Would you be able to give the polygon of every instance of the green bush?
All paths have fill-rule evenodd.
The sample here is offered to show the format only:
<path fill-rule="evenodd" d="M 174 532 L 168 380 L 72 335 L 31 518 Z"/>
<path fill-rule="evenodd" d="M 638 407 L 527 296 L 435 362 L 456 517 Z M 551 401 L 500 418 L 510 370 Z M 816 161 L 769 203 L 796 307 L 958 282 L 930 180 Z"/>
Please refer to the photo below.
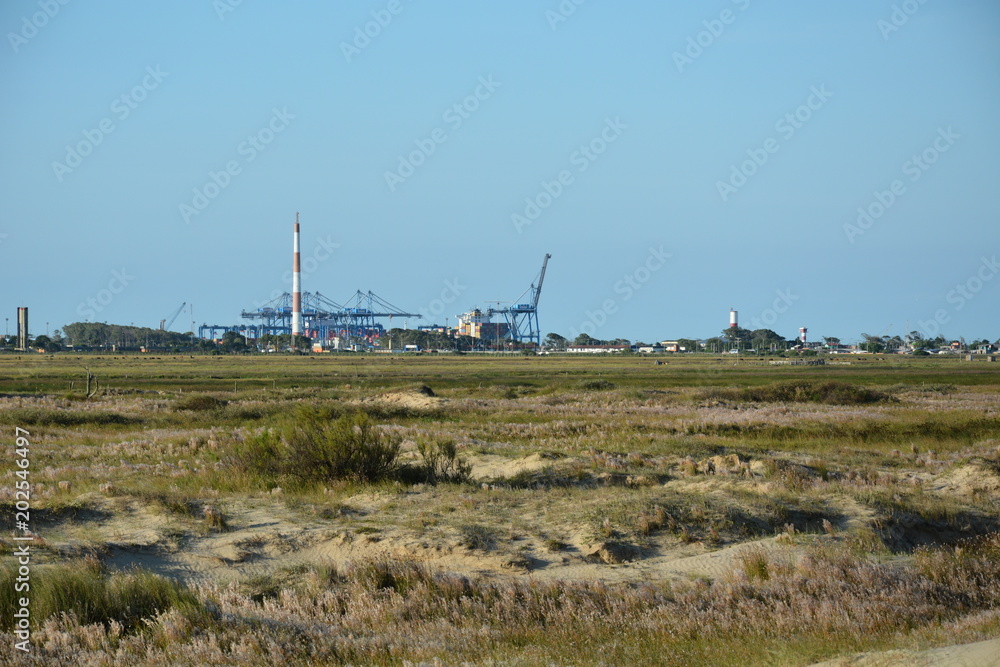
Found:
<path fill-rule="evenodd" d="M 423 441 L 418 442 L 418 451 L 422 460 L 422 470 L 425 481 L 432 484 L 440 482 L 465 482 L 470 479 L 471 465 L 457 455 L 457 447 L 452 439 L 429 442 Z"/>
<path fill-rule="evenodd" d="M 342 416 L 332 421 L 322 412 L 312 408 L 300 408 L 288 423 L 267 431 L 236 447 L 232 462 L 238 468 L 267 478 L 286 477 L 308 483 L 341 480 L 372 482 L 390 477 L 397 469 L 400 441 L 399 437 L 384 433 L 366 413 L 355 413 Z"/>

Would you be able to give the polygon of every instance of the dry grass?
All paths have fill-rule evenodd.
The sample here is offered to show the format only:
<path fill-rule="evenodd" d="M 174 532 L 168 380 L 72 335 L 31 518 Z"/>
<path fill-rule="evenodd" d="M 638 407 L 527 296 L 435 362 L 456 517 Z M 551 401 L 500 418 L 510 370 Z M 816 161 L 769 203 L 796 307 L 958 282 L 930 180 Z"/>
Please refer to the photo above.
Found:
<path fill-rule="evenodd" d="M 362 562 L 342 572 L 326 567 L 296 572 L 298 583 L 282 586 L 264 580 L 239 587 L 206 584 L 196 594 L 211 614 L 196 623 L 180 611 L 155 612 L 141 635 L 126 636 L 114 625 L 88 625 L 76 617 L 51 617 L 36 630 L 35 662 L 89 664 L 110 660 L 118 663 L 251 664 L 381 664 L 442 659 L 449 665 L 493 655 L 493 660 L 566 664 L 718 664 L 738 658 L 742 664 L 802 663 L 857 649 L 898 645 L 903 629 L 914 638 L 960 628 L 967 639 L 995 631 L 1000 620 L 994 610 L 1000 605 L 1000 539 L 995 535 L 950 548 L 920 551 L 913 566 L 872 563 L 839 549 L 814 550 L 795 563 L 773 561 L 767 554 L 748 552 L 741 568 L 728 577 L 709 583 L 612 587 L 599 583 L 483 580 L 433 572 L 412 563 Z M 0 649 L 0 659 L 14 659 L 9 643 Z M 979 613 L 977 624 L 961 624 L 961 617 Z"/>

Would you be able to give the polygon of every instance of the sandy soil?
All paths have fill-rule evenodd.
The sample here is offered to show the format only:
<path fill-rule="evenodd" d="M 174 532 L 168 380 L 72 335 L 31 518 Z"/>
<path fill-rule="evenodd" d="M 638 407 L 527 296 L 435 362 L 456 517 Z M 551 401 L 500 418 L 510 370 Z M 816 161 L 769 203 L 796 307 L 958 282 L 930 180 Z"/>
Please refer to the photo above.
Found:
<path fill-rule="evenodd" d="M 796 558 L 806 543 L 838 539 L 827 534 L 789 540 L 785 535 L 714 548 L 701 543 L 679 544 L 674 538 L 652 539 L 644 549 L 595 540 L 582 526 L 568 536 L 564 550 L 552 551 L 537 538 L 525 536 L 501 549 L 486 551 L 464 547 L 458 539 L 447 539 L 408 527 L 388 523 L 366 528 L 355 516 L 311 517 L 287 508 L 280 496 L 228 502 L 224 509 L 230 525 L 228 533 L 192 529 L 192 522 L 121 499 L 96 496 L 85 500 L 104 511 L 104 520 L 63 525 L 53 543 L 70 550 L 88 542 L 101 544 L 108 563 L 116 567 L 138 566 L 191 582 L 207 579 L 237 579 L 271 573 L 300 564 L 327 562 L 341 567 L 354 560 L 399 559 L 423 563 L 434 569 L 470 575 L 502 576 L 529 576 L 537 578 L 629 582 L 701 577 L 718 578 L 732 571 L 740 554 L 751 548 Z M 512 460 L 494 454 L 472 458 L 473 477 L 485 483 L 550 466 L 554 461 L 539 454 Z M 931 480 L 933 487 L 957 494 L 996 492 L 997 478 L 970 464 Z M 377 518 L 383 504 L 391 502 L 391 494 L 365 493 L 345 500 L 353 513 Z M 873 513 L 850 499 L 843 499 L 841 507 L 845 520 L 840 530 L 869 525 Z M 682 482 L 689 491 L 706 485 L 706 492 L 724 480 L 702 477 Z M 435 401 L 439 398 L 409 394 L 410 399 Z"/>
<path fill-rule="evenodd" d="M 1000 667 L 1000 638 L 968 644 L 958 645 L 920 651 L 892 651 L 868 653 L 817 663 L 814 667 L 983 667 Z"/>

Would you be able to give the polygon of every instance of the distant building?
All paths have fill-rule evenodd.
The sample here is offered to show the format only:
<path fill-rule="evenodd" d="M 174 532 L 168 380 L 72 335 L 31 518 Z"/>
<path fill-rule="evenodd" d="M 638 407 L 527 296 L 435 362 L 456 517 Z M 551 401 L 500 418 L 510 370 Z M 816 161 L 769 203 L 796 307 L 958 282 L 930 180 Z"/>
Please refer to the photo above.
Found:
<path fill-rule="evenodd" d="M 507 337 L 509 328 L 506 322 L 493 323 L 489 314 L 479 309 L 475 309 L 459 315 L 458 335 L 491 341 Z"/>
<path fill-rule="evenodd" d="M 451 334 L 453 330 L 449 327 L 444 325 L 436 324 L 431 325 L 422 325 L 417 327 L 418 331 L 433 333 Z"/>
<path fill-rule="evenodd" d="M 593 354 L 606 353 L 621 353 L 631 350 L 631 346 L 627 345 L 569 345 L 565 350 L 570 353 L 589 353 Z"/>

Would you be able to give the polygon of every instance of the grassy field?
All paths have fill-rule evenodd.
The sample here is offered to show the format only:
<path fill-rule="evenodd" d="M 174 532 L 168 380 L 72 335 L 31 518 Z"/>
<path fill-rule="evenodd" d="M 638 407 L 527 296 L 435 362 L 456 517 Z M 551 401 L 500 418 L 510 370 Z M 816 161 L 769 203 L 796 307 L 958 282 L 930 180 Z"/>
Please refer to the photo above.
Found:
<path fill-rule="evenodd" d="M 16 426 L 31 433 L 32 654 L 0 645 L 0 662 L 109 664 L 435 664 L 805 664 L 860 652 L 911 651 L 1000 637 L 1000 364 L 874 355 L 831 359 L 822 366 L 793 366 L 709 356 L 582 358 L 578 356 L 126 356 L 60 355 L 0 356 L 0 426 L 11 449 Z M 13 529 L 4 532 L 0 595 L 5 610 L 14 606 Z M 16 467 L 10 464 L 0 483 L 0 503 L 14 528 Z"/>

